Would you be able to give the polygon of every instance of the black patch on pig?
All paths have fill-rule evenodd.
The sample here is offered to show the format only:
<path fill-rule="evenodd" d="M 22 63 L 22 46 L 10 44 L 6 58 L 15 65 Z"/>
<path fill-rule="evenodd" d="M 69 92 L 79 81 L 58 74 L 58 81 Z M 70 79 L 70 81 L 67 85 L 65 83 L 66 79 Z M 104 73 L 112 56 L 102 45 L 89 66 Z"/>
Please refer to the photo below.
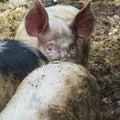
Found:
<path fill-rule="evenodd" d="M 58 2 L 53 0 L 50 0 L 43 6 L 48 7 L 52 6 L 57 5 Z"/>
<path fill-rule="evenodd" d="M 9 76 L 7 75 L 12 74 L 15 79 L 23 80 L 25 76 L 33 70 L 38 67 L 42 65 L 43 64 L 49 63 L 48 62 L 48 60 L 41 52 L 34 48 L 26 44 L 20 42 L 20 41 L 11 40 L 5 39 L 7 40 L 0 40 L 0 74 L 2 74 L 4 76 Z"/>

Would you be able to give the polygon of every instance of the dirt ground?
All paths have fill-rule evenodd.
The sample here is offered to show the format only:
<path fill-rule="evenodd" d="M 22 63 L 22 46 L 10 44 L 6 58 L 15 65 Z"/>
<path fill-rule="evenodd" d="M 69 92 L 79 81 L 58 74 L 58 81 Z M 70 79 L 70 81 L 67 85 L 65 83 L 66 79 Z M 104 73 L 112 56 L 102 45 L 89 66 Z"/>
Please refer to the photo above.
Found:
<path fill-rule="evenodd" d="M 118 0 L 93 0 L 93 8 L 95 15 L 96 19 L 95 26 L 94 30 L 91 36 L 91 48 L 89 60 L 89 69 L 92 74 L 98 79 L 98 82 L 100 86 L 100 92 L 102 99 L 102 108 L 104 115 L 104 120 L 120 120 L 120 1 Z M 11 9 L 8 8 L 7 4 L 1 3 L 0 4 L 0 39 L 8 38 L 12 38 L 16 35 L 16 30 L 18 26 L 26 12 L 28 8 L 28 6 L 22 6 L 17 8 Z M 61 0 L 60 2 L 63 4 L 67 4 L 73 2 L 77 3 L 81 1 L 84 2 L 87 0 Z"/>

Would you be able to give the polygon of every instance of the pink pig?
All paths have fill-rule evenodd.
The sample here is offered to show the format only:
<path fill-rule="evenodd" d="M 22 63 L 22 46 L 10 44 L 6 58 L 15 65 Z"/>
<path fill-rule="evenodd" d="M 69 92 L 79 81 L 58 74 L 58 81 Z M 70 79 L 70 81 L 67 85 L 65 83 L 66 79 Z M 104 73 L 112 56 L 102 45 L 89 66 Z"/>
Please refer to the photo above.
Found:
<path fill-rule="evenodd" d="M 89 47 L 90 45 L 88 40 L 87 39 L 93 28 L 94 24 L 94 17 L 93 13 L 91 9 L 91 1 L 88 2 L 83 9 L 79 11 L 78 9 L 72 6 L 61 5 L 51 6 L 53 7 L 44 8 L 42 4 L 39 0 L 35 0 L 35 3 L 33 7 L 28 12 L 24 20 L 19 27 L 15 38 L 21 40 L 25 40 L 22 42 L 25 42 L 38 49 L 44 53 L 50 61 L 58 60 L 69 61 L 86 65 L 89 51 Z M 77 42 L 80 42 L 79 47 L 77 43 Z M 78 49 L 80 49 L 80 55 Z M 82 38 L 80 39 L 78 41 L 78 38 Z"/>

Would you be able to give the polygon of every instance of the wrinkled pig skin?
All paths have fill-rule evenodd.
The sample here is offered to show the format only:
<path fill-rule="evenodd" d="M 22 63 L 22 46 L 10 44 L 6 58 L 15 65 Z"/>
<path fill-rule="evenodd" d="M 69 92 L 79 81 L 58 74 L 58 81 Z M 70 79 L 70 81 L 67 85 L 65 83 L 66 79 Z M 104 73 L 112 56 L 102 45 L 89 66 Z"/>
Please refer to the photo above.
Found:
<path fill-rule="evenodd" d="M 31 72 L 38 67 L 47 63 L 48 63 L 48 60 L 41 52 L 34 48 L 30 46 L 19 41 L 18 41 L 7 39 L 3 40 L 0 40 L 0 111 L 2 111 L 2 110 L 7 103 L 13 95 L 14 94 L 16 89 L 19 85 L 22 80 Z"/>
<path fill-rule="evenodd" d="M 90 44 L 90 40 L 88 39 L 89 35 L 93 29 L 94 23 L 94 15 L 92 9 L 92 5 L 91 1 L 88 1 L 88 2 L 80 11 L 76 8 L 72 6 L 68 5 L 58 5 L 45 8 L 44 8 L 42 4 L 39 0 L 35 0 L 35 3 L 33 7 L 29 10 L 24 19 L 18 28 L 15 38 L 32 46 L 36 48 L 45 54 L 50 61 L 58 60 L 69 61 L 81 64 L 85 66 L 87 66 L 89 52 Z M 79 41 L 79 45 L 77 44 Z"/>
<path fill-rule="evenodd" d="M 67 62 L 54 61 L 35 70 L 26 77 L 22 82 L 18 88 L 15 94 L 12 98 L 8 103 L 5 108 L 1 113 L 0 116 L 0 120 L 102 120 L 102 116 L 100 108 L 99 90 L 98 88 L 96 79 L 83 67 L 79 65 L 73 63 Z"/>

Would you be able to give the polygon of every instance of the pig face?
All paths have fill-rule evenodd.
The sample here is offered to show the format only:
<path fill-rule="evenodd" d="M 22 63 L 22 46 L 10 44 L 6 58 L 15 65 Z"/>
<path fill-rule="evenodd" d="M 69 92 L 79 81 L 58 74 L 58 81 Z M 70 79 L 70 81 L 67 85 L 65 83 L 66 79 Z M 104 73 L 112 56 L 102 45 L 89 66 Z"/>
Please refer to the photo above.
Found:
<path fill-rule="evenodd" d="M 88 37 L 93 28 L 94 20 L 94 16 L 91 10 L 91 2 L 89 1 L 87 5 L 72 19 L 67 21 L 63 18 L 61 18 L 57 15 L 55 15 L 49 14 L 49 11 L 46 11 L 42 4 L 41 4 L 39 0 L 36 0 L 35 4 L 33 7 L 28 13 L 25 19 L 25 27 L 28 34 L 33 37 L 37 37 L 38 43 L 38 49 L 44 53 L 50 61 L 57 60 L 72 61 L 70 62 L 80 63 L 81 58 L 80 58 L 78 54 L 77 41 L 78 37 L 82 37 L 83 38 Z"/>
<path fill-rule="evenodd" d="M 50 21 L 50 25 L 52 28 L 52 29 L 50 33 L 50 35 L 45 33 L 44 35 L 42 34 L 38 36 L 38 38 L 40 42 L 40 47 L 41 45 L 43 49 L 39 49 L 47 56 L 48 59 L 52 61 L 55 60 L 72 61 L 77 62 L 79 61 L 78 52 L 76 41 L 76 37 L 78 37 L 74 35 L 70 29 L 70 27 L 68 26 L 63 22 L 59 20 L 57 23 L 54 23 L 54 21 Z M 57 28 L 57 32 L 56 30 Z"/>

